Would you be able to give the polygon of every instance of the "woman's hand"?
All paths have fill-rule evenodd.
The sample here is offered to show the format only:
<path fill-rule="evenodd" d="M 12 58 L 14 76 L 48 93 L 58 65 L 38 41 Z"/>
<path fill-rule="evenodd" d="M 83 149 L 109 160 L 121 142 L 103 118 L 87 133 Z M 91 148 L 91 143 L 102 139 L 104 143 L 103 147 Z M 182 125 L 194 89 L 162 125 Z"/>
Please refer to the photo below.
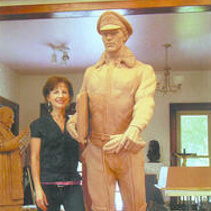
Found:
<path fill-rule="evenodd" d="M 36 191 L 36 202 L 37 206 L 43 210 L 43 211 L 47 211 L 47 208 L 48 204 L 46 196 L 42 188 L 40 188 L 40 189 Z"/>
<path fill-rule="evenodd" d="M 68 121 L 66 126 L 67 130 L 73 139 L 78 140 L 78 135 L 76 127 L 76 123 L 72 122 L 70 122 Z"/>

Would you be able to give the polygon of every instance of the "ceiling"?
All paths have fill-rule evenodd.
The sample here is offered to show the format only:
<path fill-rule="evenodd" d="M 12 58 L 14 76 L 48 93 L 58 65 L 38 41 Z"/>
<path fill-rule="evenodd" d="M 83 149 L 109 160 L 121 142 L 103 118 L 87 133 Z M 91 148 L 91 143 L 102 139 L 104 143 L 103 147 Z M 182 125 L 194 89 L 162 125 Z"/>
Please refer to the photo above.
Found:
<path fill-rule="evenodd" d="M 88 16 L 78 16 L 76 11 L 73 16 L 36 19 L 14 20 L 4 20 L 0 21 L 0 62 L 21 74 L 38 74 L 82 72 L 89 66 L 93 64 L 98 60 L 104 49 L 100 36 L 97 32 L 96 27 L 97 20 L 102 11 L 100 10 Z M 211 70 L 211 11 L 205 12 L 156 14 L 145 14 L 125 15 L 133 27 L 134 32 L 126 44 L 133 52 L 138 59 L 153 66 L 156 71 L 162 70 L 165 62 L 164 44 L 169 43 L 173 46 L 168 50 L 169 56 L 169 65 L 173 71 L 188 71 L 203 70 L 201 71 Z M 57 45 L 66 44 L 70 50 L 68 51 L 70 58 L 65 66 L 59 62 L 56 64 L 51 63 L 51 57 L 53 52 L 49 44 Z M 56 56 L 61 57 L 61 51 Z M 123 11 L 117 10 L 121 13 Z"/>

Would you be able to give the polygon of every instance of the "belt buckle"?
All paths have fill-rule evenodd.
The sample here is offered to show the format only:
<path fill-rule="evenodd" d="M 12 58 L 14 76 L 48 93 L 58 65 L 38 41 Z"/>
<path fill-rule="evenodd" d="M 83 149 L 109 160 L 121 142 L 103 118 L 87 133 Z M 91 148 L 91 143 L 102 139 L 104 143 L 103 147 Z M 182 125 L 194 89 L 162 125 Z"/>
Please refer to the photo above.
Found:
<path fill-rule="evenodd" d="M 64 188 L 66 186 L 62 185 L 57 185 L 58 188 Z"/>
<path fill-rule="evenodd" d="M 104 142 L 108 141 L 110 137 L 110 136 L 106 134 L 102 134 L 101 137 L 101 141 Z"/>

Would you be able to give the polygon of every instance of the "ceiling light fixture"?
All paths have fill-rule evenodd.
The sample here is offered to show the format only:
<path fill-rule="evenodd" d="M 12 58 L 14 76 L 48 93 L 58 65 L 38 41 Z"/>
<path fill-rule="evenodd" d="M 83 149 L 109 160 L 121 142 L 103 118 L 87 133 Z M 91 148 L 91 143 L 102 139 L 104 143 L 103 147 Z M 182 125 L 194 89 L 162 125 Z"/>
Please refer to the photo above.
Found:
<path fill-rule="evenodd" d="M 162 78 L 158 77 L 156 78 L 158 79 L 157 86 L 156 90 L 164 94 L 169 94 L 177 92 L 182 89 L 181 88 L 182 84 L 181 85 L 182 79 L 182 77 L 180 76 L 175 76 L 175 80 L 172 79 L 170 73 L 170 69 L 171 69 L 168 64 L 168 48 L 171 47 L 171 44 L 167 43 L 165 45 L 164 43 L 165 51 L 165 65 L 163 70 L 164 70 L 163 76 Z M 177 82 L 177 83 L 174 82 L 178 81 Z"/>
<path fill-rule="evenodd" d="M 58 60 L 57 58 L 60 53 L 62 55 L 60 55 L 61 57 L 61 64 L 62 64 L 66 65 L 68 60 L 70 59 L 68 52 L 70 50 L 69 47 L 64 44 L 57 45 L 51 44 L 47 44 L 52 48 L 53 52 L 51 58 L 51 62 L 55 64 L 57 64 Z"/>
<path fill-rule="evenodd" d="M 62 60 L 65 61 L 69 60 L 69 56 L 66 50 L 64 50 L 63 53 Z"/>
<path fill-rule="evenodd" d="M 54 49 L 53 48 L 52 58 L 51 56 L 51 61 L 52 63 L 56 63 L 57 61 L 57 56 Z"/>

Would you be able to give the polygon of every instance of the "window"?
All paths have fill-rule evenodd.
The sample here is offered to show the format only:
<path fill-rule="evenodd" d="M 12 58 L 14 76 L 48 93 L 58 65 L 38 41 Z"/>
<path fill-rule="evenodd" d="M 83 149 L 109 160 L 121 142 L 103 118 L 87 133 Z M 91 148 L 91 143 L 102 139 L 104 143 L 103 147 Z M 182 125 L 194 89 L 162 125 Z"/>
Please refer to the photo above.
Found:
<path fill-rule="evenodd" d="M 210 133 L 211 129 L 211 103 L 174 103 L 170 105 L 170 137 L 171 145 L 170 143 L 171 157 L 171 165 L 182 165 L 184 160 L 185 159 L 180 159 L 174 154 L 177 153 L 185 154 L 189 153 L 190 155 L 186 160 L 186 166 L 210 166 L 211 164 L 209 156 L 211 153 L 211 137 Z M 194 154 L 198 157 L 196 159 Z"/>
<path fill-rule="evenodd" d="M 209 154 L 210 150 L 210 141 L 209 132 L 211 117 L 211 112 L 209 111 L 181 111 L 177 112 L 177 152 L 190 155 L 185 164 L 185 166 L 210 166 Z M 184 159 L 180 159 L 180 165 L 182 165 L 184 161 Z"/>

